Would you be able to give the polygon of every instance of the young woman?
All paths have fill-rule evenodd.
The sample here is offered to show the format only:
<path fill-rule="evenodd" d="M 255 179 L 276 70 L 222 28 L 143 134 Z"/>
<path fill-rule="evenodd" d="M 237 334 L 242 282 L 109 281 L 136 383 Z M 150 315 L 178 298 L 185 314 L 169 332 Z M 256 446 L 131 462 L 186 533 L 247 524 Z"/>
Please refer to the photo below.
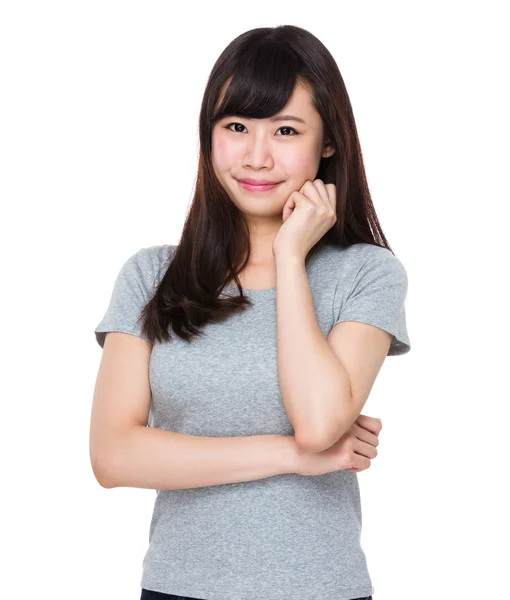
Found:
<path fill-rule="evenodd" d="M 383 236 L 370 196 L 352 109 L 338 66 L 324 45 L 307 30 L 288 25 L 250 30 L 233 40 L 218 58 L 207 82 L 200 115 L 200 151 L 196 189 L 179 244 L 141 248 L 124 263 L 116 280 L 108 309 L 94 332 L 103 352 L 94 395 L 90 440 L 91 460 L 97 480 L 106 488 L 123 486 L 153 489 L 157 492 L 143 567 L 141 599 L 194 598 L 205 600 L 346 600 L 371 598 L 374 590 L 360 541 L 362 519 L 357 473 L 369 467 L 377 452 L 380 420 L 360 414 L 386 355 L 402 355 L 410 350 L 405 314 L 407 273 Z"/>

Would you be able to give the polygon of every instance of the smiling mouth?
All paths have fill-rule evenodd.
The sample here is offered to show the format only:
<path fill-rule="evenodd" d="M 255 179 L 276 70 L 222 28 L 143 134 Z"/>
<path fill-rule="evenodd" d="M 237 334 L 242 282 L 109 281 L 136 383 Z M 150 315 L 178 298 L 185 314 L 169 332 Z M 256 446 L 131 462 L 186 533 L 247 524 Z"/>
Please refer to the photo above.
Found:
<path fill-rule="evenodd" d="M 259 192 L 268 191 L 273 189 L 278 186 L 281 182 L 279 182 L 272 184 L 254 185 L 237 180 L 240 186 L 244 189 L 248 191 Z"/>

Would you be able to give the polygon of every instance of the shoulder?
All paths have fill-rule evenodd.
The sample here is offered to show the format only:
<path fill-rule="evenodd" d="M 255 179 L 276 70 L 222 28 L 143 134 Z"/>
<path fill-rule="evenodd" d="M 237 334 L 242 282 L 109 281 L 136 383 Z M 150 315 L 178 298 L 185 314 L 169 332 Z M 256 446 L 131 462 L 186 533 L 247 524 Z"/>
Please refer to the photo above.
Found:
<path fill-rule="evenodd" d="M 143 247 L 133 254 L 126 260 L 122 270 L 132 279 L 137 280 L 143 285 L 150 288 L 155 284 L 155 282 L 163 276 L 170 261 L 176 246 L 172 245 L 152 245 L 154 246 Z"/>
<path fill-rule="evenodd" d="M 146 266 L 153 265 L 158 267 L 168 261 L 174 251 L 176 246 L 164 244 L 166 245 L 155 245 L 141 248 L 130 257 L 130 259 L 138 263 L 142 266 Z"/>
<path fill-rule="evenodd" d="M 367 284 L 374 285 L 399 285 L 407 289 L 407 273 L 399 258 L 386 248 L 366 243 L 358 243 L 347 247 L 333 246 L 325 246 L 321 256 L 319 269 L 323 280 L 333 281 L 340 291 L 353 290 L 359 286 Z"/>
<path fill-rule="evenodd" d="M 322 263 L 328 270 L 333 269 L 333 271 L 339 269 L 344 273 L 357 273 L 362 270 L 377 268 L 399 269 L 402 265 L 401 261 L 388 249 L 377 245 L 366 243 L 358 243 L 345 247 L 329 245 L 323 248 L 322 257 Z"/>
<path fill-rule="evenodd" d="M 367 261 L 375 261 L 390 258 L 388 259 L 395 258 L 395 256 L 391 251 L 386 248 L 372 244 L 366 243 L 358 243 L 345 247 L 329 245 L 324 247 L 324 254 L 335 259 L 352 263 L 363 263 Z"/>
<path fill-rule="evenodd" d="M 138 263 L 143 268 L 152 268 L 156 270 L 168 263 L 176 247 L 177 246 L 165 244 L 166 245 L 155 245 L 142 248 L 132 255 L 131 259 Z"/>

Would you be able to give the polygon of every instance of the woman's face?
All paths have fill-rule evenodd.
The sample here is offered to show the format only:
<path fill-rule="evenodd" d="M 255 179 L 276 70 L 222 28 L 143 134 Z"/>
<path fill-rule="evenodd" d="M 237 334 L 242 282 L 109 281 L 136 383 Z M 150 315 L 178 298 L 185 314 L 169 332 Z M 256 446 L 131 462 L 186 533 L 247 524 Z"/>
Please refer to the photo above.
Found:
<path fill-rule="evenodd" d="M 314 180 L 318 170 L 321 157 L 330 156 L 334 151 L 331 147 L 323 147 L 323 126 L 320 114 L 312 107 L 310 90 L 298 83 L 291 98 L 279 115 L 266 119 L 249 119 L 236 116 L 228 116 L 215 123 L 212 134 L 212 157 L 215 174 L 232 200 L 243 212 L 253 216 L 280 216 L 284 206 L 292 191 L 299 191 L 306 180 Z M 278 182 L 278 185 L 267 191 L 251 191 L 244 188 L 238 181 L 243 178 Z M 300 121 L 282 117 L 287 115 L 302 119 Z"/>

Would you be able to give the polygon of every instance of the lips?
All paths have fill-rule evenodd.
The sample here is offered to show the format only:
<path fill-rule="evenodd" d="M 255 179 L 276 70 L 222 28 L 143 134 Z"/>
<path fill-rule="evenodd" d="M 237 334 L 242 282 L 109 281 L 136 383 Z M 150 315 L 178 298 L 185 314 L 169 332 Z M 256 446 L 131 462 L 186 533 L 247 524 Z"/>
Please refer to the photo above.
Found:
<path fill-rule="evenodd" d="M 247 178 L 242 178 L 238 180 L 239 182 L 254 186 L 269 185 L 275 185 L 280 182 L 268 180 L 263 180 L 261 179 L 259 180 Z"/>
<path fill-rule="evenodd" d="M 282 182 L 268 180 L 258 179 L 260 180 L 246 178 L 242 178 L 237 180 L 241 187 L 245 190 L 252 192 L 261 192 L 268 191 L 273 189 Z"/>
<path fill-rule="evenodd" d="M 241 187 L 246 190 L 248 191 L 255 192 L 261 192 L 268 191 L 273 189 L 279 185 L 279 183 L 273 183 L 265 185 L 254 185 L 247 183 L 244 181 L 238 180 Z"/>

